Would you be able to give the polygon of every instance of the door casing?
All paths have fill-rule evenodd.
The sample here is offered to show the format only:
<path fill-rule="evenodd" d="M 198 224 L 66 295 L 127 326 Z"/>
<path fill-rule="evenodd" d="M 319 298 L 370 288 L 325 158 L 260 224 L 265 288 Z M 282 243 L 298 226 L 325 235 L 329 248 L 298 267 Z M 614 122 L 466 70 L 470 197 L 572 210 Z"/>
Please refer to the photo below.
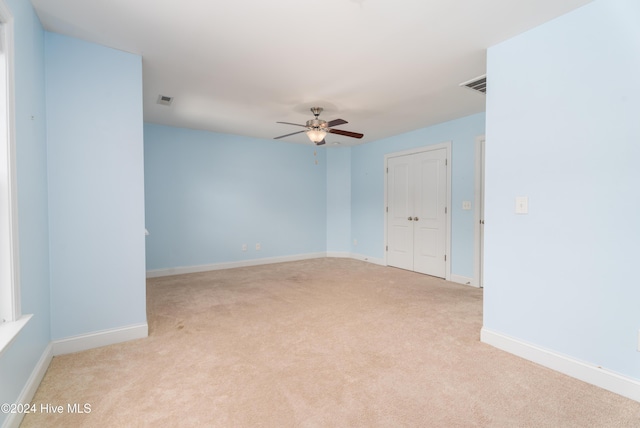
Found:
<path fill-rule="evenodd" d="M 474 277 L 471 285 L 482 288 L 483 284 L 484 245 L 484 178 L 485 165 L 484 161 L 485 157 L 485 135 L 476 137 L 475 145 L 475 188 L 474 235 Z"/>

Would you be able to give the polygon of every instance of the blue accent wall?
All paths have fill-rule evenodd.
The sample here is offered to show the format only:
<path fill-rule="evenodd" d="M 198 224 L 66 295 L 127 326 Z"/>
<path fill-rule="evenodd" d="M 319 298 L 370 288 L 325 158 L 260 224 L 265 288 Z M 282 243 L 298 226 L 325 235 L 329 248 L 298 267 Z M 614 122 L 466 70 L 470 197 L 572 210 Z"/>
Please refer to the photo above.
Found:
<path fill-rule="evenodd" d="M 150 124 L 145 124 L 145 136 L 146 226 L 150 233 L 147 239 L 147 270 L 203 265 L 322 252 L 326 250 L 326 222 L 327 184 L 325 151 L 310 146 Z M 242 244 L 247 244 L 247 251 L 242 251 Z M 261 250 L 256 250 L 256 243 L 261 244 Z"/>
<path fill-rule="evenodd" d="M 14 17 L 15 83 L 15 118 L 19 244 L 22 314 L 35 314 L 16 339 L 0 357 L 0 403 L 11 403 L 15 402 L 50 340 L 49 245 L 46 147 L 44 32 L 30 2 L 22 0 L 5 0 Z M 0 413 L 0 426 L 4 423 L 8 415 Z"/>
<path fill-rule="evenodd" d="M 638 187 L 640 180 L 640 86 L 633 84 L 640 75 L 640 3 L 636 0 L 599 0 L 489 49 L 487 106 L 485 266 L 484 323 L 485 328 L 635 379 L 640 379 L 640 354 L 637 350 L 640 325 L 640 288 L 637 283 L 635 262 L 640 254 L 638 243 L 640 236 L 640 202 Z M 529 196 L 529 215 L 515 215 L 515 196 Z"/>
<path fill-rule="evenodd" d="M 143 138 L 142 95 L 142 58 L 138 56 L 53 33 L 46 33 L 46 86 L 51 282 L 51 299 L 52 339 L 59 339 L 109 329 L 146 323 L 145 276 Z"/>
<path fill-rule="evenodd" d="M 351 157 L 351 193 L 352 197 L 351 216 L 351 229 L 352 239 L 357 239 L 358 243 L 357 247 L 352 245 L 353 253 L 380 259 L 384 259 L 384 156 L 392 153 L 452 141 L 451 176 L 452 205 L 451 268 L 452 274 L 473 278 L 474 224 L 473 210 L 462 210 L 462 201 L 470 201 L 474 204 L 474 167 L 476 137 L 484 135 L 485 129 L 485 114 L 477 114 L 366 144 L 353 147 Z"/>

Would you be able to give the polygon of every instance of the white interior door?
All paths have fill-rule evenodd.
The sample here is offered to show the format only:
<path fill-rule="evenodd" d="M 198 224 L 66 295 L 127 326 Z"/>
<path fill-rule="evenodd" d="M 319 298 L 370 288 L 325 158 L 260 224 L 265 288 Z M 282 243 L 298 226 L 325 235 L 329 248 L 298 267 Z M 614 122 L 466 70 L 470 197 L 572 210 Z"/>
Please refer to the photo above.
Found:
<path fill-rule="evenodd" d="M 447 227 L 446 205 L 447 201 L 447 150 L 443 148 L 387 158 L 387 265 L 445 278 L 446 277 Z"/>
<path fill-rule="evenodd" d="M 413 270 L 414 263 L 413 259 L 414 237 L 412 220 L 414 203 L 413 174 L 414 176 L 413 160 L 412 156 L 400 156 L 388 159 L 387 170 L 388 201 L 387 230 L 388 234 L 387 243 L 387 261 L 388 265 L 404 269 Z"/>
<path fill-rule="evenodd" d="M 413 224 L 414 228 L 414 271 L 444 278 L 446 274 L 446 202 L 447 198 L 446 167 L 446 149 L 441 149 L 424 152 L 415 155 L 416 177 L 414 216 Z"/>

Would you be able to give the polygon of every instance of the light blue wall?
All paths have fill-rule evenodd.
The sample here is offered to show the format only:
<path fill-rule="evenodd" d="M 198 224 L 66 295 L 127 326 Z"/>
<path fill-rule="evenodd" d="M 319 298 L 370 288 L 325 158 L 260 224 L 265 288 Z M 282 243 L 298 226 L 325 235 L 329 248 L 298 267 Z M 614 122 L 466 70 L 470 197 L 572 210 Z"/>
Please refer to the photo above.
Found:
<path fill-rule="evenodd" d="M 327 189 L 327 241 L 326 246 L 327 252 L 350 253 L 351 249 L 351 147 L 326 147 Z"/>
<path fill-rule="evenodd" d="M 147 238 L 147 270 L 153 270 L 319 252 L 351 253 L 381 258 L 384 239 L 383 206 L 384 195 L 383 168 L 384 154 L 453 140 L 452 169 L 453 228 L 452 233 L 452 273 L 468 277 L 473 277 L 473 211 L 462 211 L 462 200 L 474 201 L 474 161 L 475 137 L 484 134 L 484 113 L 364 145 L 352 147 L 314 147 L 149 124 L 145 124 L 145 167 L 147 227 L 151 233 Z M 257 241 L 263 246 L 259 253 L 254 249 Z M 241 252 L 241 246 L 248 243 L 248 252 Z M 353 239 L 358 239 L 358 246 L 353 246 Z"/>
<path fill-rule="evenodd" d="M 471 201 L 474 205 L 474 158 L 476 137 L 484 134 L 485 114 L 478 114 L 370 143 L 353 147 L 351 157 L 352 193 L 351 224 L 352 239 L 357 239 L 359 245 L 351 247 L 354 253 L 381 259 L 384 259 L 384 156 L 387 154 L 448 141 L 452 141 L 452 208 L 451 265 L 452 274 L 472 278 L 473 274 L 474 225 L 473 210 L 462 210 L 462 201 Z"/>
<path fill-rule="evenodd" d="M 640 354 L 637 350 L 640 321 L 640 290 L 635 263 L 640 255 L 640 202 L 638 186 L 640 182 L 640 86 L 633 84 L 640 75 L 640 3 L 636 0 L 599 0 L 488 50 L 489 89 L 487 103 L 486 194 L 484 327 L 635 379 L 640 379 Z M 515 196 L 529 196 L 529 215 L 514 215 Z"/>
<path fill-rule="evenodd" d="M 278 141 L 266 140 L 149 124 L 145 124 L 145 140 L 146 226 L 150 233 L 147 239 L 147 270 L 201 265 L 320 252 L 324 252 L 326 247 L 326 203 L 327 193 L 326 158 L 324 150 L 318 150 L 315 157 L 313 147 Z M 242 252 L 242 244 L 248 244 L 248 251 Z M 261 243 L 261 250 L 256 252 L 255 243 Z"/>
<path fill-rule="evenodd" d="M 142 84 L 142 57 L 52 33 L 45 33 L 46 59 L 47 132 L 51 269 L 52 337 L 56 339 L 125 326 L 146 323 L 145 280 Z"/>
<path fill-rule="evenodd" d="M 49 253 L 48 246 L 46 136 L 44 56 L 44 32 L 29 2 L 24 0 L 5 0 L 14 17 L 15 37 L 15 47 L 16 147 L 20 269 L 22 313 L 35 314 L 15 341 L 0 357 L 0 403 L 15 403 L 31 373 L 50 340 Z M 0 412 L 0 426 L 6 419 L 7 415 Z"/>

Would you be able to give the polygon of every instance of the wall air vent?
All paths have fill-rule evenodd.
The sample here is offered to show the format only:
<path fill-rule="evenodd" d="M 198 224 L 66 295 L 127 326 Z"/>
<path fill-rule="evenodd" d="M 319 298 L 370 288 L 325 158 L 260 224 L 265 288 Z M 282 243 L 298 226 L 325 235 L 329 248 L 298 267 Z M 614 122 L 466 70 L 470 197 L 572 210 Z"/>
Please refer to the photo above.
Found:
<path fill-rule="evenodd" d="M 459 86 L 467 87 L 467 88 L 487 94 L 486 93 L 486 88 L 487 84 L 486 81 L 486 74 L 481 76 L 480 76 L 465 82 L 462 83 L 461 82 Z"/>
<path fill-rule="evenodd" d="M 173 97 L 171 97 L 163 95 L 159 95 L 157 102 L 159 104 L 168 106 L 172 103 Z"/>

